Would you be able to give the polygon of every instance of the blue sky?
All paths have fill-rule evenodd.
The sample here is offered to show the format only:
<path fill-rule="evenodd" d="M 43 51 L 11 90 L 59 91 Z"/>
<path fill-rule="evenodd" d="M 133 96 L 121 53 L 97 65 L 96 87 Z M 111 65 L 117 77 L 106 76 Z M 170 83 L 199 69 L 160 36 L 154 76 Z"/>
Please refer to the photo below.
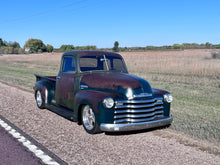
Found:
<path fill-rule="evenodd" d="M 201 44 L 201 43 L 210 42 L 214 44 L 220 44 L 220 0 L 184 0 L 180 1 L 176 0 L 90 0 L 39 0 L 35 1 L 25 0 L 9 0 L 0 2 L 0 38 L 7 41 L 18 41 L 22 47 L 29 38 L 41 39 L 46 44 L 50 44 L 57 48 L 64 44 L 70 44 L 77 46 L 95 45 L 99 48 L 113 47 L 114 41 L 119 41 L 119 47 L 145 46 L 150 45 L 158 46 L 165 45 L 172 45 L 175 43 L 191 43 L 195 42 Z"/>

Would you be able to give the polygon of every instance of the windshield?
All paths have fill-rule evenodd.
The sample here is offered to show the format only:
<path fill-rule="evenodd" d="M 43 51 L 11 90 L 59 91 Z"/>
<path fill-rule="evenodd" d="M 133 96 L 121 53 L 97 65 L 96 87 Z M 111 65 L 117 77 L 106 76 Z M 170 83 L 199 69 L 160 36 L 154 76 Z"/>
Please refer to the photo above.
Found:
<path fill-rule="evenodd" d="M 123 72 L 127 72 L 126 67 L 124 63 L 122 58 L 114 56 L 108 55 L 90 55 L 88 56 L 84 56 L 80 57 L 80 69 L 82 72 L 91 71 L 112 71 Z"/>

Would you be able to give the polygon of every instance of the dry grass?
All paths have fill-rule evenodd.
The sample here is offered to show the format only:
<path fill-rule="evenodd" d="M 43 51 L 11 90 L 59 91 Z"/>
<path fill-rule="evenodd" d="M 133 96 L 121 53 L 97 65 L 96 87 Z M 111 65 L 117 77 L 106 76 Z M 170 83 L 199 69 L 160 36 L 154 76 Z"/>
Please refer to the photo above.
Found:
<path fill-rule="evenodd" d="M 220 78 L 220 67 L 219 60 L 211 59 L 211 50 L 185 50 L 183 51 L 159 51 L 139 52 L 135 53 L 133 52 L 125 53 L 121 53 L 125 59 L 127 65 L 130 72 L 132 73 L 151 80 L 156 80 L 154 81 L 160 80 L 177 83 L 179 82 L 181 83 L 190 84 L 188 83 L 199 85 L 208 85 L 208 84 L 212 86 L 219 87 L 220 83 L 217 83 L 215 80 Z M 187 81 L 193 79 L 198 81 Z"/>
<path fill-rule="evenodd" d="M 134 52 L 125 53 L 121 53 L 126 61 L 130 73 L 140 76 L 148 80 L 153 87 L 165 89 L 171 92 L 174 96 L 174 101 L 172 104 L 172 113 L 174 117 L 174 122 L 171 128 L 180 131 L 182 131 L 196 137 L 203 139 L 207 139 L 211 141 L 216 141 L 220 142 L 220 98 L 219 100 L 220 92 L 220 60 L 211 58 L 212 50 L 186 50 L 184 51 L 155 51 L 132 53 Z"/>
<path fill-rule="evenodd" d="M 62 55 L 61 53 L 55 54 L 45 53 L 47 54 L 42 54 L 22 55 L 10 55 L 0 56 L 0 80 L 7 81 L 20 85 L 30 88 L 32 88 L 34 83 L 35 83 L 35 79 L 34 74 L 48 75 L 55 75 L 57 74 L 59 69 L 61 56 Z"/>
<path fill-rule="evenodd" d="M 147 79 L 153 87 L 165 89 L 171 92 L 174 96 L 174 100 L 172 104 L 172 113 L 174 117 L 174 122 L 171 127 L 172 129 L 184 132 L 190 135 L 198 138 L 205 139 L 219 143 L 220 141 L 220 98 L 219 100 L 220 92 L 220 59 L 212 59 L 212 50 L 185 50 L 183 51 L 159 51 L 137 52 L 126 52 L 120 53 L 124 58 L 130 73 Z M 31 89 L 35 82 L 34 73 L 45 75 L 56 75 L 59 69 L 61 54 L 57 54 L 15 55 L 0 56 L 0 80 L 14 83 Z M 220 50 L 215 50 L 215 52 L 220 52 Z"/>

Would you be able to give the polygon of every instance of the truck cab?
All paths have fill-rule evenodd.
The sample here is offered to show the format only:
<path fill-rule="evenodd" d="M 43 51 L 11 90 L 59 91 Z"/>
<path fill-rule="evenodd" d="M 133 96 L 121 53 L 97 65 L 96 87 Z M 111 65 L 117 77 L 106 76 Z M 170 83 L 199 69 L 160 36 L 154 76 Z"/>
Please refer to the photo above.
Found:
<path fill-rule="evenodd" d="M 64 53 L 61 59 L 61 63 L 59 72 L 57 76 L 44 76 L 36 75 L 36 83 L 34 87 L 36 103 L 38 107 L 42 109 L 45 108 L 53 111 L 82 125 L 88 133 L 93 134 L 101 132 L 110 132 L 139 130 L 163 126 L 170 125 L 172 121 L 172 115 L 170 115 L 170 106 L 172 99 L 172 95 L 168 92 L 164 90 L 152 88 L 146 80 L 128 73 L 125 63 L 121 55 L 112 52 L 98 51 L 72 51 Z"/>

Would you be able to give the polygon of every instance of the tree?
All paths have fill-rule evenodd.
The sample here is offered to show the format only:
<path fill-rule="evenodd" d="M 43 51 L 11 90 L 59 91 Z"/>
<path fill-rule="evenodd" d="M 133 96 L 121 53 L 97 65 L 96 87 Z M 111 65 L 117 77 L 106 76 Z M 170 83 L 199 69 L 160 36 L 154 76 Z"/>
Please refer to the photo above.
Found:
<path fill-rule="evenodd" d="M 47 52 L 52 52 L 54 48 L 53 47 L 52 45 L 47 44 L 46 49 Z"/>
<path fill-rule="evenodd" d="M 71 51 L 75 49 L 73 45 L 62 45 L 59 50 L 61 52 Z"/>
<path fill-rule="evenodd" d="M 24 48 L 28 48 L 32 51 L 31 52 L 37 53 L 38 52 L 45 52 L 46 51 L 46 47 L 43 42 L 44 41 L 42 41 L 38 39 L 30 39 L 25 43 Z"/>
<path fill-rule="evenodd" d="M 205 43 L 206 47 L 206 48 L 210 49 L 212 46 L 212 44 L 208 42 Z"/>
<path fill-rule="evenodd" d="M 176 49 L 184 49 L 184 46 L 180 44 L 173 44 L 173 48 Z"/>
<path fill-rule="evenodd" d="M 4 46 L 4 44 L 2 38 L 0 38 L 0 47 L 3 46 Z"/>
<path fill-rule="evenodd" d="M 119 50 L 119 42 L 117 41 L 115 41 L 113 49 L 114 52 L 118 52 Z"/>
<path fill-rule="evenodd" d="M 12 43 L 12 47 L 16 48 L 20 48 L 20 44 L 19 43 L 15 41 L 15 42 Z"/>
<path fill-rule="evenodd" d="M 20 44 L 19 43 L 15 41 L 16 42 L 9 42 L 7 45 L 7 46 L 15 48 L 20 48 Z"/>

